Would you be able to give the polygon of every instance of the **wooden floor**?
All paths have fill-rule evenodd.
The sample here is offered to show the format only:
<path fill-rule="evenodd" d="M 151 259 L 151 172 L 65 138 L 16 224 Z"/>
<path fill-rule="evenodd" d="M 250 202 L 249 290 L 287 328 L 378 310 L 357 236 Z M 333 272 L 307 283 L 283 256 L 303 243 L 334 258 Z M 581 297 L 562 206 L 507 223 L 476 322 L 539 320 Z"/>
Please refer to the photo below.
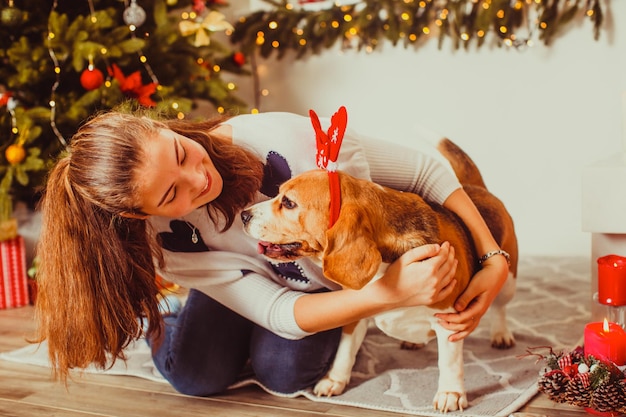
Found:
<path fill-rule="evenodd" d="M 59 383 L 51 380 L 49 368 L 18 364 L 0 360 L 0 416 L 23 417 L 82 417 L 87 416 L 146 417 L 181 417 L 202 416 L 223 417 L 248 416 L 273 417 L 290 416 L 399 417 L 405 414 L 400 414 L 313 402 L 304 398 L 286 399 L 273 396 L 255 387 L 237 390 L 224 395 L 208 398 L 191 397 L 178 394 L 168 385 L 132 377 L 86 374 L 68 385 L 67 389 Z M 31 336 L 34 329 L 33 308 L 29 306 L 0 311 L 0 353 L 26 346 L 25 338 Z M 555 404 L 540 394 L 513 417 L 530 417 L 589 416 L 582 409 L 563 404 Z"/>

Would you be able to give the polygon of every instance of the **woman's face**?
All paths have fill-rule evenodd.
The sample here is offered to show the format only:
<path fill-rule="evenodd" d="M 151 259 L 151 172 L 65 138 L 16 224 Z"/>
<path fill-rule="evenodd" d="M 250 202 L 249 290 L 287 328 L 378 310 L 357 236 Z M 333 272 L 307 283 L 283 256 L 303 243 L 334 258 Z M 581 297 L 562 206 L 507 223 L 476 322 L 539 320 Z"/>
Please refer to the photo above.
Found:
<path fill-rule="evenodd" d="M 210 202 L 219 196 L 223 187 L 223 180 L 205 149 L 198 143 L 186 137 L 180 135 L 168 129 L 162 129 L 153 137 L 149 138 L 144 142 L 146 161 L 139 170 L 138 186 L 139 202 L 144 213 L 151 215 L 170 217 L 181 217 Z"/>

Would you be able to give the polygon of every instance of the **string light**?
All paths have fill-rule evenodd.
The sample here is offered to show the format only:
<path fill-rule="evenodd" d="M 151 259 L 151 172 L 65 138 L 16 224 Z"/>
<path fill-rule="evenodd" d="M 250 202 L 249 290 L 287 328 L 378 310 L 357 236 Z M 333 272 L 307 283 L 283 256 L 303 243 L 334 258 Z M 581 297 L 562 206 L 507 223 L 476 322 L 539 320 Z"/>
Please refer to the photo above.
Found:
<path fill-rule="evenodd" d="M 342 6 L 339 1 L 324 9 L 316 8 L 298 7 L 292 2 L 271 11 L 257 12 L 249 17 L 241 17 L 235 28 L 233 42 L 242 46 L 245 51 L 249 52 L 258 47 L 264 57 L 268 57 L 275 50 L 283 57 L 285 49 L 296 49 L 299 57 L 305 53 L 307 48 L 318 54 L 322 48 L 330 48 L 337 41 L 347 50 L 355 44 L 369 52 L 378 45 L 379 40 L 390 40 L 394 45 L 398 41 L 418 45 L 419 41 L 435 37 L 442 43 L 444 37 L 452 38 L 455 47 L 477 39 L 480 47 L 489 33 L 495 34 L 494 41 L 520 50 L 533 44 L 532 36 L 539 37 L 547 44 L 556 32 L 555 26 L 567 24 L 574 19 L 559 19 L 561 15 L 577 15 L 590 18 L 594 25 L 594 36 L 598 38 L 602 15 L 600 0 L 586 0 L 584 10 L 580 10 L 579 2 L 566 0 L 420 0 L 386 1 L 365 0 Z M 533 20 L 529 18 L 530 10 L 546 18 Z M 285 25 L 297 28 L 292 31 L 276 30 Z M 264 30 L 257 30 L 265 22 Z M 545 13 L 550 9 L 555 13 Z"/>
<path fill-rule="evenodd" d="M 55 35 L 49 22 L 48 24 L 48 34 L 47 38 L 48 42 L 48 51 L 54 65 L 55 80 L 51 88 L 50 99 L 49 103 L 50 109 L 50 125 L 55 135 L 63 147 L 67 147 L 67 142 L 57 127 L 56 122 L 56 102 L 55 100 L 56 92 L 60 84 L 60 75 L 61 71 L 60 64 L 52 45 Z M 58 0 L 53 0 L 51 13 L 55 12 L 58 6 Z"/>
<path fill-rule="evenodd" d="M 136 26 L 142 24 L 145 19 L 145 12 L 143 12 L 143 19 L 140 11 L 138 14 L 139 10 L 144 11 L 136 4 L 136 0 L 131 0 L 130 3 L 126 0 L 124 2 L 126 8 L 125 13 L 129 11 L 134 11 L 129 20 L 127 17 L 129 30 L 132 39 L 137 39 L 136 34 Z M 140 48 L 137 52 L 138 59 L 143 65 L 146 71 L 154 84 L 160 87 L 159 81 L 157 77 L 149 63 L 147 58 Z M 135 21 L 131 20 L 133 19 L 138 19 Z M 190 13 L 194 15 L 196 13 Z M 145 36 L 148 36 L 147 32 Z"/>

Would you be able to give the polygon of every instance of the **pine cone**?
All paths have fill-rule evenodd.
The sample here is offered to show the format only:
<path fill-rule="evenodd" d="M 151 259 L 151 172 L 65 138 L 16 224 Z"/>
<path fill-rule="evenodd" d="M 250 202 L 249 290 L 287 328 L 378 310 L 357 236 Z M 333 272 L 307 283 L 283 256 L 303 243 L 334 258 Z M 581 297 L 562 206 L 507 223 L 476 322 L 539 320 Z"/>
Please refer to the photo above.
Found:
<path fill-rule="evenodd" d="M 586 384 L 580 374 L 579 374 L 574 377 L 570 379 L 569 383 L 566 388 L 566 391 L 564 395 L 565 401 L 573 405 L 581 407 L 588 407 L 592 396 L 592 391 L 589 385 L 588 380 Z"/>
<path fill-rule="evenodd" d="M 567 401 L 565 397 L 568 384 L 569 384 L 570 378 L 567 374 L 560 370 L 554 370 L 546 373 L 538 380 L 538 389 L 549 397 L 550 400 L 561 403 Z"/>
<path fill-rule="evenodd" d="M 607 381 L 598 385 L 592 394 L 589 406 L 595 410 L 602 412 L 615 411 L 624 407 L 626 400 L 622 386 L 618 381 L 608 379 Z"/>
<path fill-rule="evenodd" d="M 626 380 L 622 379 L 618 380 L 616 384 L 621 392 L 622 394 L 618 399 L 618 405 L 616 409 L 616 411 L 620 412 L 622 414 L 626 414 Z"/>

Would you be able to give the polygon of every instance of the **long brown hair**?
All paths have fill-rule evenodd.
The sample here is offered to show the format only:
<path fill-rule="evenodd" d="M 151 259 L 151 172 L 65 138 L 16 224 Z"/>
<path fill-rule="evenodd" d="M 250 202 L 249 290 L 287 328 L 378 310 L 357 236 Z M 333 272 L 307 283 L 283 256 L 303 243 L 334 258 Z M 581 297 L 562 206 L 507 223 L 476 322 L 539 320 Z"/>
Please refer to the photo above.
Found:
<path fill-rule="evenodd" d="M 40 261 L 37 273 L 38 295 L 36 306 L 38 341 L 47 340 L 51 363 L 56 377 L 66 381 L 70 368 L 83 368 L 91 364 L 103 369 L 113 364 L 116 359 L 124 359 L 123 350 L 131 342 L 143 334 L 142 323 L 145 318 L 148 322 L 147 337 L 159 340 L 162 328 L 162 319 L 158 310 L 158 288 L 155 278 L 155 266 L 163 263 L 161 249 L 144 219 L 127 217 L 124 213 L 141 213 L 135 188 L 142 164 L 142 143 L 164 126 L 199 142 L 204 146 L 224 180 L 223 193 L 206 207 L 213 222 L 222 214 L 227 221 L 224 230 L 231 226 L 238 211 L 251 202 L 261 184 L 263 168 L 261 160 L 252 152 L 211 135 L 210 130 L 226 119 L 222 117 L 200 122 L 169 120 L 158 121 L 144 116 L 112 111 L 97 115 L 81 126 L 70 142 L 69 148 L 50 171 L 40 206 L 42 214 L 42 230 L 37 246 L 37 255 Z"/>

